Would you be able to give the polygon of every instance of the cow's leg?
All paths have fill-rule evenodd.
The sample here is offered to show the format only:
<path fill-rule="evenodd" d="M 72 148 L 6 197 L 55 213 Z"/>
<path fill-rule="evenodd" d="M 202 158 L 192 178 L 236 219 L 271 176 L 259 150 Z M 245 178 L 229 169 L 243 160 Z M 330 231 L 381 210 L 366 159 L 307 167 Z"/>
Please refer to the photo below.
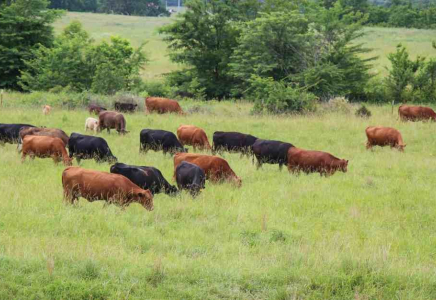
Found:
<path fill-rule="evenodd" d="M 283 163 L 279 163 L 279 170 L 282 171 L 283 165 Z"/>
<path fill-rule="evenodd" d="M 257 171 L 262 165 L 262 164 L 259 158 L 257 158 L 257 162 L 256 167 Z"/>
<path fill-rule="evenodd" d="M 81 159 L 82 158 L 80 158 L 77 156 L 76 155 L 76 160 L 78 165 L 80 165 Z"/>
<path fill-rule="evenodd" d="M 370 141 L 367 141 L 366 148 L 367 150 L 372 149 L 373 146 Z"/>
<path fill-rule="evenodd" d="M 23 152 L 22 153 L 22 157 L 21 161 L 23 164 L 26 158 L 27 153 Z"/>
<path fill-rule="evenodd" d="M 108 127 L 109 128 L 105 128 L 107 129 L 107 133 L 110 134 L 110 128 Z"/>

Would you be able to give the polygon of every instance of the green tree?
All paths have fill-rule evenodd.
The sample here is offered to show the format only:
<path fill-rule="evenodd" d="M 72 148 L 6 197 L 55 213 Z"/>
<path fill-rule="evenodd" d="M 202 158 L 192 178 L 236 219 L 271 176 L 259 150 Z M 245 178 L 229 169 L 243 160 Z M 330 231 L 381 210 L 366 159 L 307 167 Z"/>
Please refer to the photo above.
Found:
<path fill-rule="evenodd" d="M 24 61 L 28 71 L 22 71 L 20 84 L 24 90 L 49 90 L 55 87 L 68 87 L 74 91 L 92 90 L 97 93 L 112 94 L 120 90 L 128 90 L 139 75 L 140 70 L 147 60 L 142 50 L 143 45 L 135 50 L 128 41 L 118 37 L 112 37 L 110 43 L 106 42 L 93 46 L 93 41 L 82 27 L 79 22 L 75 21 L 65 28 L 62 34 L 56 38 L 52 48 L 41 46 L 33 52 L 35 58 Z"/>
<path fill-rule="evenodd" d="M 26 70 L 26 66 L 24 60 L 32 59 L 34 54 L 33 50 L 39 45 L 48 47 L 52 45 L 54 38 L 52 24 L 62 13 L 55 10 L 48 10 L 47 7 L 49 2 L 44 0 L 16 0 L 14 1 L 3 1 L 0 5 L 0 87 L 15 89 L 19 88 L 18 83 L 18 79 L 20 75 L 20 70 Z"/>
<path fill-rule="evenodd" d="M 160 29 L 160 33 L 165 35 L 164 39 L 169 44 L 170 58 L 173 62 L 185 64 L 187 69 L 171 77 L 176 79 L 174 83 L 180 85 L 188 82 L 176 82 L 180 79 L 190 81 L 196 78 L 199 88 L 204 88 L 207 98 L 222 98 L 230 95 L 230 90 L 236 79 L 230 73 L 229 62 L 234 49 L 237 45 L 238 29 L 232 22 L 249 20 L 255 17 L 261 4 L 256 0 L 213 0 L 207 1 L 193 0 L 186 3 L 187 11 L 175 22 Z"/>

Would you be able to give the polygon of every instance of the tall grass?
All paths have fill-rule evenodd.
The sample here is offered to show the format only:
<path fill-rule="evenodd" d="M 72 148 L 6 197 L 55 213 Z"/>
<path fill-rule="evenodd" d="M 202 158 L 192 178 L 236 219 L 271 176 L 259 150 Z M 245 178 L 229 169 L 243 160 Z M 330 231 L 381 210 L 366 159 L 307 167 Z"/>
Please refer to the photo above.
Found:
<path fill-rule="evenodd" d="M 196 112 L 185 115 L 146 115 L 142 112 L 126 115 L 128 136 L 101 133 L 120 162 L 158 167 L 172 183 L 173 166 L 172 157 L 150 151 L 145 155 L 139 154 L 139 131 L 144 128 L 166 129 L 175 132 L 179 124 L 193 124 L 204 128 L 210 140 L 215 130 L 247 132 L 262 138 L 284 140 L 302 148 L 323 150 L 350 160 L 348 173 L 338 173 L 328 179 L 315 174 L 294 176 L 284 170 L 280 172 L 277 165 L 265 165 L 258 172 L 250 159 L 242 158 L 237 154 L 223 154 L 230 165 L 243 182 L 239 189 L 230 184 L 206 184 L 206 189 L 194 200 L 186 192 L 174 198 L 161 194 L 155 196 L 155 210 L 149 213 L 136 203 L 123 211 L 113 205 L 105 208 L 101 202 L 90 203 L 82 198 L 76 208 L 62 202 L 61 165 L 54 165 L 51 159 L 36 159 L 22 164 L 13 144 L 0 147 L 0 299 L 338 299 L 436 299 L 436 276 L 434 270 L 436 211 L 433 188 L 436 177 L 435 123 L 401 123 L 388 107 L 369 107 L 373 114 L 369 119 L 357 118 L 353 115 L 333 112 L 308 116 L 253 116 L 249 114 L 252 105 L 241 103 L 208 103 L 204 110 L 201 104 L 180 102 L 185 111 L 196 104 Z M 51 115 L 43 116 L 40 109 L 8 107 L 0 110 L 0 120 L 4 123 L 25 122 L 64 129 L 68 133 L 83 132 L 84 122 L 89 115 L 86 111 L 54 109 Z M 376 147 L 374 151 L 365 150 L 365 128 L 369 125 L 383 125 L 399 128 L 407 145 L 405 152 Z M 109 165 L 83 160 L 82 167 L 108 171 Z"/>

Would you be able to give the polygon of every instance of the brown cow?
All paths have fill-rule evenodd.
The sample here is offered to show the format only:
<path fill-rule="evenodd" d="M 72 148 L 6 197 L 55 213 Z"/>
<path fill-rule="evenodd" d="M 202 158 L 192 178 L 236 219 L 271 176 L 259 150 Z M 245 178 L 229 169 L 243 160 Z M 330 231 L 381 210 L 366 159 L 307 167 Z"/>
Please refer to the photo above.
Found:
<path fill-rule="evenodd" d="M 242 182 L 240 178 L 236 175 L 229 165 L 227 161 L 219 157 L 207 155 L 187 153 L 177 153 L 174 157 L 174 179 L 176 175 L 176 170 L 179 164 L 183 161 L 189 162 L 199 166 L 206 173 L 206 178 L 214 182 L 225 180 L 230 180 L 236 183 L 239 188 Z"/>
<path fill-rule="evenodd" d="M 160 114 L 169 113 L 173 113 L 184 114 L 179 104 L 176 100 L 168 99 L 169 98 L 153 97 L 148 97 L 145 99 L 145 103 L 147 110 L 149 113 L 156 112 Z"/>
<path fill-rule="evenodd" d="M 29 135 L 44 136 L 56 137 L 61 139 L 64 143 L 66 145 L 68 144 L 69 138 L 69 137 L 63 130 L 54 128 L 29 127 L 24 127 L 20 130 L 19 134 L 21 140 L 23 140 L 25 136 Z"/>
<path fill-rule="evenodd" d="M 35 157 L 45 158 L 49 157 L 53 158 L 54 162 L 57 163 L 62 159 L 65 165 L 72 165 L 72 159 L 70 159 L 66 150 L 65 145 L 62 140 L 56 137 L 44 136 L 35 136 L 29 135 L 24 137 L 23 141 L 22 154 L 22 162 L 24 162 L 28 154 L 33 160 Z"/>
<path fill-rule="evenodd" d="M 97 200 L 105 200 L 109 203 L 117 204 L 125 208 L 132 203 L 136 202 L 140 204 L 149 211 L 153 210 L 153 196 L 149 190 L 142 189 L 129 180 L 128 178 L 121 175 L 75 167 L 67 167 L 62 174 L 62 181 L 64 192 L 64 199 L 73 204 L 80 196 L 86 199 L 90 202 Z"/>
<path fill-rule="evenodd" d="M 211 150 L 211 146 L 209 142 L 206 134 L 204 130 L 198 127 L 191 125 L 180 125 L 177 130 L 177 134 L 178 138 L 183 145 L 192 145 L 195 151 L 197 147 L 201 150 L 205 149 L 207 150 Z"/>
<path fill-rule="evenodd" d="M 126 122 L 124 117 L 123 114 L 117 112 L 109 111 L 103 111 L 99 113 L 99 127 L 101 131 L 105 129 L 106 128 L 108 133 L 110 133 L 110 129 L 116 129 L 116 131 L 120 134 L 125 134 L 129 132 L 125 130 L 126 126 Z"/>
<path fill-rule="evenodd" d="M 104 111 L 108 110 L 107 109 L 101 106 L 94 104 L 90 104 L 88 107 L 88 109 L 89 113 L 93 113 L 97 115 L 101 112 Z"/>
<path fill-rule="evenodd" d="M 323 175 L 327 176 L 332 175 L 337 171 L 347 172 L 348 160 L 339 159 L 332 155 L 328 153 L 320 151 L 312 151 L 300 149 L 295 147 L 291 147 L 288 151 L 288 171 L 296 173 L 302 171 L 308 174 L 308 173 L 319 172 L 321 176 Z"/>
<path fill-rule="evenodd" d="M 367 149 L 371 149 L 374 146 L 385 146 L 389 145 L 391 148 L 394 147 L 400 151 L 404 151 L 404 147 L 407 147 L 404 143 L 400 132 L 394 128 L 378 126 L 372 126 L 366 128 L 366 134 L 368 139 L 366 147 Z"/>
<path fill-rule="evenodd" d="M 436 114 L 433 109 L 429 108 L 430 107 L 417 106 L 401 105 L 398 110 L 399 116 L 402 121 L 408 121 L 431 120 L 436 121 Z"/>

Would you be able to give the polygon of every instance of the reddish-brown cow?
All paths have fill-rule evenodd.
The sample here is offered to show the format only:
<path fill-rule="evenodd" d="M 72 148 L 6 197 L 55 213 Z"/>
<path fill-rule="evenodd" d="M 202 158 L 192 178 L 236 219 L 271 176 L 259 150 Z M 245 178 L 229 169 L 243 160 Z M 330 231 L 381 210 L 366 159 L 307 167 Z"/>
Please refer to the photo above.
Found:
<path fill-rule="evenodd" d="M 399 116 L 402 121 L 408 121 L 431 120 L 436 121 L 436 114 L 433 109 L 429 108 L 430 107 L 417 106 L 401 105 L 398 110 Z"/>
<path fill-rule="evenodd" d="M 177 166 L 183 161 L 189 162 L 194 164 L 202 168 L 206 175 L 206 178 L 214 182 L 218 182 L 224 180 L 230 180 L 236 183 L 236 185 L 240 187 L 242 182 L 240 178 L 236 175 L 229 165 L 227 161 L 219 157 L 215 156 L 197 154 L 187 153 L 177 153 L 174 157 L 174 178 L 175 178 Z"/>
<path fill-rule="evenodd" d="M 211 150 L 211 146 L 209 142 L 206 134 L 204 130 L 198 127 L 191 125 L 180 125 L 177 131 L 177 135 L 180 142 L 184 145 L 192 145 L 195 151 L 197 147 L 201 150 L 205 149 L 207 150 Z"/>
<path fill-rule="evenodd" d="M 54 162 L 57 163 L 62 159 L 65 165 L 72 165 L 72 159 L 70 159 L 66 150 L 65 145 L 62 140 L 56 137 L 42 136 L 35 136 L 29 135 L 24 137 L 23 141 L 22 152 L 22 162 L 24 162 L 28 154 L 33 160 L 35 157 L 45 158 L 49 157 L 53 158 Z"/>
<path fill-rule="evenodd" d="M 142 189 L 129 180 L 128 178 L 121 175 L 75 167 L 67 167 L 62 174 L 62 182 L 64 190 L 64 199 L 73 204 L 80 196 L 86 199 L 90 202 L 97 200 L 105 200 L 109 203 L 113 203 L 125 207 L 135 202 L 140 204 L 149 211 L 153 210 L 153 196 L 149 190 Z"/>
<path fill-rule="evenodd" d="M 297 173 L 301 171 L 308 173 L 319 172 L 321 176 L 323 175 L 327 176 L 332 175 L 337 171 L 347 172 L 348 160 L 339 159 L 332 155 L 328 153 L 320 151 L 312 151 L 301 149 L 295 147 L 291 147 L 288 151 L 288 171 Z"/>
<path fill-rule="evenodd" d="M 117 112 L 109 111 L 103 111 L 99 113 L 99 127 L 101 131 L 107 128 L 107 132 L 110 133 L 110 129 L 114 129 L 120 134 L 125 134 L 129 132 L 130 131 L 126 131 L 126 122 L 124 117 L 123 114 Z"/>
<path fill-rule="evenodd" d="M 147 110 L 149 113 L 156 112 L 160 114 L 169 113 L 173 113 L 184 114 L 179 104 L 176 100 L 168 99 L 169 98 L 153 97 L 148 97 L 145 99 L 145 103 Z"/>
<path fill-rule="evenodd" d="M 400 132 L 394 128 L 378 126 L 372 126 L 366 128 L 366 133 L 368 141 L 367 142 L 366 149 L 370 149 L 374 146 L 385 146 L 389 145 L 391 148 L 395 147 L 400 151 L 404 151 L 404 147 L 407 147 L 404 143 Z"/>
<path fill-rule="evenodd" d="M 54 128 L 29 127 L 25 127 L 21 129 L 19 133 L 21 140 L 23 140 L 25 136 L 29 135 L 42 136 L 47 136 L 60 138 L 64 143 L 66 145 L 68 144 L 69 138 L 69 137 L 63 130 Z"/>

